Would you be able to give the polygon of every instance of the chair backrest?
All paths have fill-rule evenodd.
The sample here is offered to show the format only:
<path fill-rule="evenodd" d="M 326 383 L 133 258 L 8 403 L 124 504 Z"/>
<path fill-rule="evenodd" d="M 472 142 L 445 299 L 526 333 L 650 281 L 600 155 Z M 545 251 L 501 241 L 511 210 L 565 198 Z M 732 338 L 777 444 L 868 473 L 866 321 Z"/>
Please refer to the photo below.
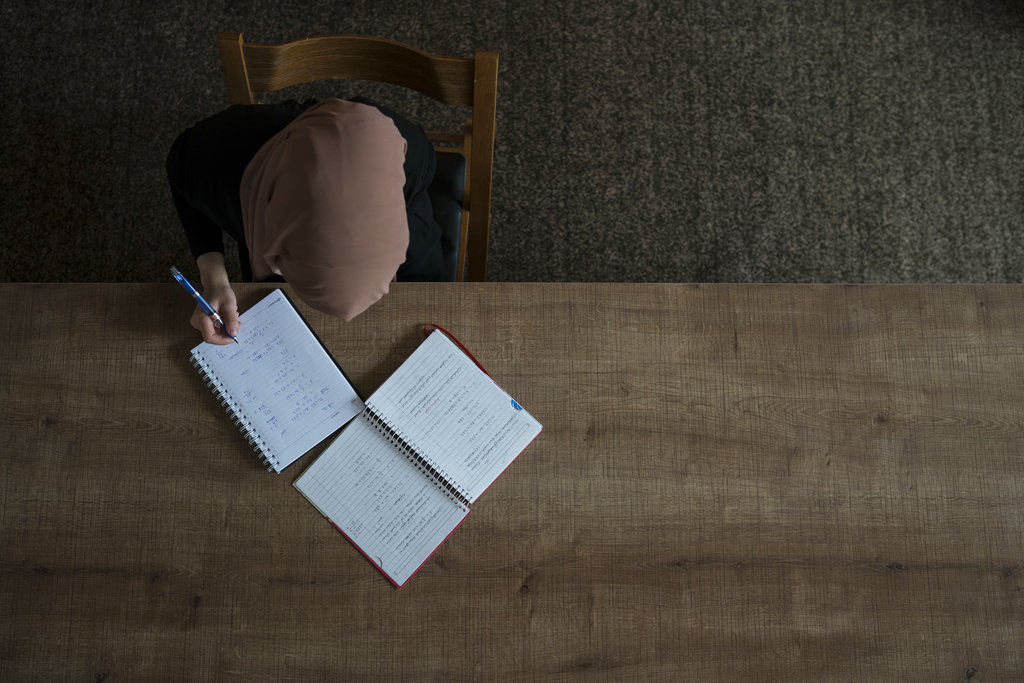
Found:
<path fill-rule="evenodd" d="M 241 33 L 220 32 L 217 37 L 230 103 L 256 104 L 256 93 L 271 92 L 312 81 L 342 79 L 377 81 L 412 89 L 450 106 L 472 108 L 463 130 L 456 132 L 426 132 L 437 150 L 457 152 L 465 156 L 466 166 L 456 280 L 485 281 L 490 211 L 495 124 L 498 54 L 478 50 L 472 59 L 432 55 L 405 44 L 386 39 L 347 35 L 315 37 L 277 45 L 244 43 Z"/>

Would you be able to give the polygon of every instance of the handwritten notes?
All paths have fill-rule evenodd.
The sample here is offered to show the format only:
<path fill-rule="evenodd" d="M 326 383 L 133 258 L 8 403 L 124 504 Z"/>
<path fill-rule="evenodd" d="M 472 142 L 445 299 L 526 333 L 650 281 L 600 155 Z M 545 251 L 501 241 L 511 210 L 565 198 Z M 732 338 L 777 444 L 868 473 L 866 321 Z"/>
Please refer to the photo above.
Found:
<path fill-rule="evenodd" d="M 366 419 L 357 419 L 351 423 L 295 484 L 362 552 L 400 586 L 412 575 L 469 513 L 468 509 L 447 496 L 408 460 L 396 454 L 393 445 Z"/>
<path fill-rule="evenodd" d="M 435 331 L 410 357 L 366 402 L 370 410 L 385 418 L 423 458 L 455 484 L 471 503 L 484 491 L 540 431 L 540 424 L 516 403 L 443 334 Z"/>
<path fill-rule="evenodd" d="M 246 433 L 268 457 L 268 463 L 279 472 L 360 412 L 363 405 L 353 387 L 281 290 L 276 290 L 240 316 L 242 325 L 237 344 L 219 346 L 203 343 L 193 349 L 193 354 L 214 382 L 226 405 Z"/>
<path fill-rule="evenodd" d="M 344 534 L 398 586 L 403 585 L 469 513 L 468 508 L 448 493 L 453 490 L 472 503 L 541 431 L 541 425 L 504 392 L 443 334 L 435 331 L 369 399 L 362 417 L 352 422 L 326 450 L 295 482 L 295 486 Z"/>

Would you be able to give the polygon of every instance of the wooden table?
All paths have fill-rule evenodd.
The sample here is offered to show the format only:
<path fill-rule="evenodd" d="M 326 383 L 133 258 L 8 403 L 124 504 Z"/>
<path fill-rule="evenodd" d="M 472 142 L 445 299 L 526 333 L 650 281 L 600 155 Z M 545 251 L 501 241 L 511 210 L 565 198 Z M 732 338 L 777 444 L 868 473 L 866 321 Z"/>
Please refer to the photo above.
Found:
<path fill-rule="evenodd" d="M 0 285 L 0 342 L 0 522 L 0 680 L 160 681 L 461 680 L 501 681 L 862 680 L 1024 680 L 1024 286 L 742 286 L 525 284 L 403 285 L 349 325 L 300 306 L 361 392 L 371 392 L 420 343 L 422 323 L 439 322 L 462 339 L 501 384 L 545 425 L 542 434 L 474 506 L 474 512 L 404 589 L 396 590 L 290 486 L 313 454 L 277 476 L 264 471 L 185 359 L 197 336 L 186 324 L 191 304 L 176 285 Z M 269 286 L 240 286 L 242 308 L 256 302 Z"/>

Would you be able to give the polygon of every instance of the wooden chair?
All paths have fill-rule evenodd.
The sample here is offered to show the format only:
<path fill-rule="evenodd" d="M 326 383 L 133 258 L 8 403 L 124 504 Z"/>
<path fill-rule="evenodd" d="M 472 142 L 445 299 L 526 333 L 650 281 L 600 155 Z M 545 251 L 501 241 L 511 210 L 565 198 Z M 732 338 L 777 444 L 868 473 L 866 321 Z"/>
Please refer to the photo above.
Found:
<path fill-rule="evenodd" d="M 359 36 L 320 36 L 277 45 L 244 43 L 241 34 L 221 32 L 217 37 L 230 103 L 256 104 L 255 93 L 271 92 L 292 86 L 319 80 L 344 79 L 377 81 L 410 88 L 452 107 L 471 107 L 471 114 L 461 132 L 428 132 L 438 158 L 438 175 L 430 191 L 436 215 L 451 242 L 446 246 L 454 280 L 485 281 L 489 225 L 496 107 L 498 53 L 477 51 L 472 59 L 433 55 L 392 40 Z"/>

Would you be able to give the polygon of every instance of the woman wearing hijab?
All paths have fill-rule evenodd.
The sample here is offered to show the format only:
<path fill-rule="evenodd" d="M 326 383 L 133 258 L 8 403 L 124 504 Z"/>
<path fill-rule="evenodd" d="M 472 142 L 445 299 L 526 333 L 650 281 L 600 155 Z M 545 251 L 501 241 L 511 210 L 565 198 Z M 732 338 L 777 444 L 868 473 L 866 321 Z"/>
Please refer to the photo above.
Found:
<path fill-rule="evenodd" d="M 434 175 L 435 159 L 432 146 L 419 127 L 367 100 L 329 100 L 260 105 L 236 105 L 193 126 L 177 138 L 167 159 L 167 172 L 175 205 L 200 272 L 204 296 L 222 316 L 229 334 L 238 333 L 237 303 L 225 267 L 223 233 L 237 241 L 243 280 L 285 279 L 299 297 L 316 309 L 350 320 L 386 294 L 391 281 L 444 280 L 441 230 L 433 216 L 427 189 Z M 190 320 L 208 342 L 222 344 L 232 342 L 198 307 Z"/>

